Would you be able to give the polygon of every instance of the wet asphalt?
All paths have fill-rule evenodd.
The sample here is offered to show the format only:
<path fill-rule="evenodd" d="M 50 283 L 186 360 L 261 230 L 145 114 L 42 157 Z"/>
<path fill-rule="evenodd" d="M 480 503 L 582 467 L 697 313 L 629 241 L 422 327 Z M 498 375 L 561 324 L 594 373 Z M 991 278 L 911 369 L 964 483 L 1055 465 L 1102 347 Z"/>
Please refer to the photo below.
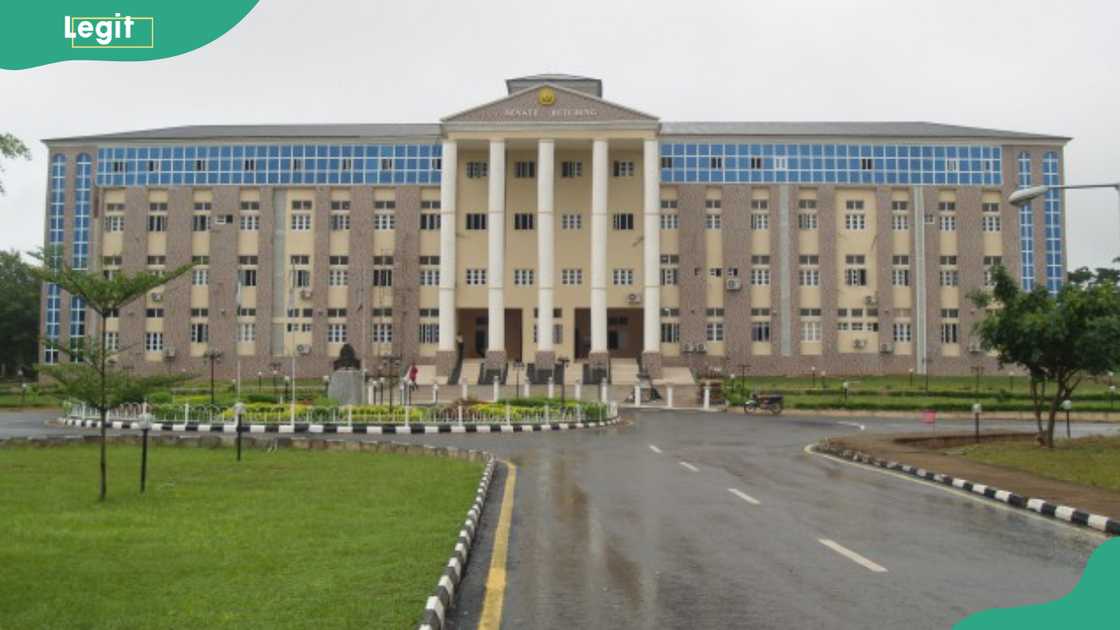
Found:
<path fill-rule="evenodd" d="M 805 446 L 825 437 L 859 432 L 859 427 L 827 419 L 786 416 L 778 418 L 681 411 L 637 411 L 629 424 L 603 429 L 536 434 L 385 436 L 380 438 L 487 450 L 518 467 L 502 628 L 899 628 L 946 628 L 973 611 L 1048 601 L 1064 595 L 1076 584 L 1093 549 L 1106 539 L 1100 535 L 924 483 L 804 452 Z M 477 627 L 500 501 L 509 470 L 500 468 L 450 624 L 453 628 Z M 76 432 L 72 429 L 48 429 L 42 423 L 49 413 L 0 414 L 0 436 Z M 916 421 L 844 418 L 845 423 L 864 424 L 869 431 L 930 431 Z M 1120 432 L 1117 425 L 1076 424 L 1075 433 Z M 971 422 L 939 422 L 937 431 L 971 428 Z M 1030 424 L 1001 422 L 991 427 L 1021 429 Z"/>

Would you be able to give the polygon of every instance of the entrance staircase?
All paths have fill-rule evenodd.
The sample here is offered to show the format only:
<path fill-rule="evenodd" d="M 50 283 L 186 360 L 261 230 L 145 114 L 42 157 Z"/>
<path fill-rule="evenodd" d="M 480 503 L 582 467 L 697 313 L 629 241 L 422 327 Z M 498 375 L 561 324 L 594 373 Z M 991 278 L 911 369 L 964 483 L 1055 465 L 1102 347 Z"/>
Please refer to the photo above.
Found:
<path fill-rule="evenodd" d="M 632 386 L 639 382 L 639 368 L 637 360 L 632 358 L 614 358 L 612 362 L 611 376 L 612 384 L 623 386 Z"/>
<path fill-rule="evenodd" d="M 478 384 L 483 364 L 483 359 L 464 359 L 458 383 L 466 383 L 472 385 Z"/>

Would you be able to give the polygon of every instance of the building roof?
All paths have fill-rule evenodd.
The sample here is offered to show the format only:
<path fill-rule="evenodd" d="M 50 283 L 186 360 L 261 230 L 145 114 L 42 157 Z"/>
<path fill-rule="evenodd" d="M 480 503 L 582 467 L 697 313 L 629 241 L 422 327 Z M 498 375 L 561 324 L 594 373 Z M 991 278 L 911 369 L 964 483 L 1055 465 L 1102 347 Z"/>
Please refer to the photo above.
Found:
<path fill-rule="evenodd" d="M 1070 137 L 924 122 L 661 122 L 661 136 L 703 136 L 892 138 L 921 139 L 999 139 L 1067 142 Z M 413 138 L 438 138 L 441 134 L 441 124 L 388 123 L 384 124 L 299 124 L 277 125 L 195 125 L 46 139 L 45 143 L 84 142 L 172 141 L 197 141 L 215 139 L 324 139 L 351 140 Z"/>
<path fill-rule="evenodd" d="M 354 140 L 376 138 L 428 137 L 437 138 L 440 134 L 440 124 L 299 124 L 257 125 L 199 125 L 171 127 L 82 136 L 47 139 L 43 142 L 102 142 L 144 140 L 194 140 L 239 138 L 252 139 L 306 139 L 325 138 Z"/>
<path fill-rule="evenodd" d="M 804 122 L 763 121 L 759 122 L 662 122 L 661 135 L 725 136 L 729 135 L 762 136 L 861 137 L 929 138 L 942 139 L 956 138 L 967 139 L 990 138 L 1058 141 L 1069 141 L 1069 137 L 917 121 L 887 122 Z"/>
<path fill-rule="evenodd" d="M 595 96 L 601 98 L 603 94 L 603 85 L 601 80 L 597 78 L 557 73 L 547 73 L 506 79 L 507 93 L 512 94 L 532 85 L 545 84 L 564 85 Z"/>

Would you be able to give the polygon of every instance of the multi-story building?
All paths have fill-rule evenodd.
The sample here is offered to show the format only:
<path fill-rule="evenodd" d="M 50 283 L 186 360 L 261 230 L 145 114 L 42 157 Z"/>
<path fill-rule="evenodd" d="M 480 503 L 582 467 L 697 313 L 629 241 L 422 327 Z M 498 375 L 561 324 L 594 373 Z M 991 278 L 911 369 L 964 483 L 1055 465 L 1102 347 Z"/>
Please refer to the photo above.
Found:
<path fill-rule="evenodd" d="M 970 332 L 979 315 L 965 295 L 986 285 L 992 265 L 1003 263 L 1027 286 L 1058 288 L 1065 270 L 1063 197 L 1057 191 L 1032 206 L 1013 208 L 1006 199 L 1017 186 L 1062 182 L 1064 137 L 927 123 L 828 123 L 670 122 L 603 99 L 601 81 L 558 74 L 509 79 L 507 96 L 427 124 L 193 126 L 50 140 L 46 243 L 62 247 L 73 266 L 111 273 L 197 264 L 194 269 L 106 322 L 123 361 L 141 371 L 203 371 L 208 349 L 239 357 L 244 375 L 296 358 L 300 374 L 323 374 L 346 342 L 374 370 L 389 355 L 451 374 L 461 354 L 496 370 L 515 360 L 534 364 L 541 373 L 565 359 L 595 369 L 636 359 L 655 377 L 670 368 L 717 368 L 738 373 L 961 373 L 991 358 L 980 355 Z M 63 342 L 91 334 L 94 323 L 79 301 L 47 286 L 43 296 L 42 336 Z M 227 360 L 218 368 L 228 377 L 235 362 Z M 44 362 L 65 359 L 47 349 Z"/>

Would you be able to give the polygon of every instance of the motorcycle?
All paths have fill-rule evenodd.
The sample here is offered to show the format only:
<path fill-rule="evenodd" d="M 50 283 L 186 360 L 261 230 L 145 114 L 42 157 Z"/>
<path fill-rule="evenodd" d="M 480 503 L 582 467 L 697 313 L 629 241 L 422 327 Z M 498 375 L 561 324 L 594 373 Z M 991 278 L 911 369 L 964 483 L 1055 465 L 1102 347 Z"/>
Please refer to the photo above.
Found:
<path fill-rule="evenodd" d="M 779 415 L 782 413 L 784 404 L 784 397 L 779 394 L 759 395 L 753 394 L 750 398 L 743 403 L 744 413 L 750 414 L 759 411 L 769 412 L 773 415 Z"/>

